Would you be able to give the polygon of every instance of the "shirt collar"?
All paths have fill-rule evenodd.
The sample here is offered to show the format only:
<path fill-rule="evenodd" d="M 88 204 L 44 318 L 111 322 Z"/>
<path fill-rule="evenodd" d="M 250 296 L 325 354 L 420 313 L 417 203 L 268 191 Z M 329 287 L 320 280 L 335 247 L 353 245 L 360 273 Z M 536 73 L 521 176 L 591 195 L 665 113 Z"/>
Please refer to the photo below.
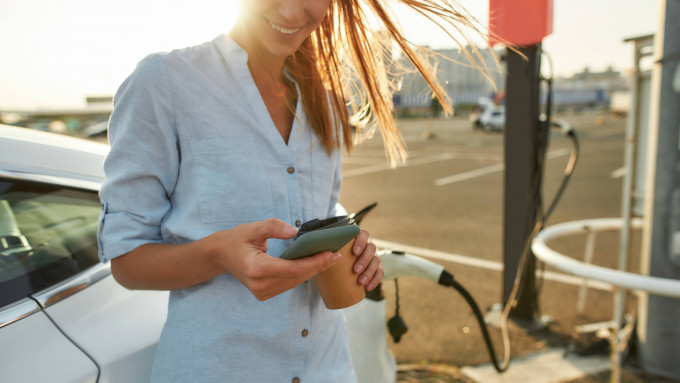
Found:
<path fill-rule="evenodd" d="M 235 60 L 241 64 L 247 65 L 248 57 L 248 52 L 244 49 L 229 36 L 226 34 L 222 34 L 213 39 L 212 41 L 224 59 L 228 61 Z"/>

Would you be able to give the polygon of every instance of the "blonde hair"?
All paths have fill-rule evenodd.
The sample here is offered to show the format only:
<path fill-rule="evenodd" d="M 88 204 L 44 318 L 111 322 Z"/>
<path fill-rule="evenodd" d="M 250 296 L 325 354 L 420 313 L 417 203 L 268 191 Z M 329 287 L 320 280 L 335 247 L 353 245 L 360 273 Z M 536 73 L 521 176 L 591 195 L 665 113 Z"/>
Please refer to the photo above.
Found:
<path fill-rule="evenodd" d="M 300 87 L 300 99 L 310 124 L 329 153 L 343 142 L 346 149 L 351 151 L 356 139 L 372 134 L 377 125 L 381 133 L 387 155 L 393 165 L 406 159 L 406 147 L 393 115 L 392 95 L 400 84 L 393 82 L 388 73 L 393 64 L 391 46 L 392 41 L 424 78 L 446 113 L 452 112 L 448 96 L 437 80 L 432 64 L 423 55 L 423 50 L 408 41 L 401 31 L 385 0 L 332 0 L 327 14 L 319 27 L 286 62 L 286 67 Z M 466 32 L 481 33 L 481 28 L 473 17 L 449 0 L 396 0 L 415 12 L 427 18 L 448 34 L 464 53 L 470 62 L 479 68 L 475 60 L 479 53 L 465 36 Z M 375 34 L 372 19 L 380 24 L 379 32 Z M 451 32 L 452 28 L 463 36 L 463 42 Z M 488 68 L 484 66 L 488 79 Z M 467 46 L 473 46 L 471 53 Z M 375 18 L 369 19 L 369 13 Z"/>

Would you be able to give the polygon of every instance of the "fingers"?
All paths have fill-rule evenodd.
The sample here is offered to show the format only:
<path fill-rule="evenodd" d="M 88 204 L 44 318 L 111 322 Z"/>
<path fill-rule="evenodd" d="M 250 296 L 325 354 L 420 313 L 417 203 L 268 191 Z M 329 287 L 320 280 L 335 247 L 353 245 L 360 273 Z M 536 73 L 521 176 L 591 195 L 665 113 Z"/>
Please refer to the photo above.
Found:
<path fill-rule="evenodd" d="M 381 264 L 380 258 L 376 254 L 376 247 L 373 243 L 368 241 L 369 235 L 366 230 L 361 230 L 359 235 L 356 238 L 353 247 L 353 253 L 358 256 L 358 257 L 353 266 L 355 274 L 359 274 L 358 283 L 366 287 L 369 291 L 375 288 L 380 282 L 384 274 Z"/>
<path fill-rule="evenodd" d="M 376 246 L 372 243 L 367 241 L 369 236 L 367 230 L 361 230 L 360 234 L 356 238 L 353 247 L 353 253 L 358 256 L 358 257 L 354 264 L 354 272 L 358 274 L 364 272 L 374 256 L 376 252 Z"/>
<path fill-rule="evenodd" d="M 283 239 L 287 239 L 291 238 L 297 234 L 298 230 L 294 227 L 276 218 L 271 218 L 266 220 L 254 222 L 248 225 L 252 225 L 254 240 L 265 240 L 270 238 Z"/>
<path fill-rule="evenodd" d="M 258 267 L 252 269 L 248 276 L 246 285 L 256 298 L 260 300 L 265 300 L 291 289 L 303 282 L 305 282 L 318 273 L 331 267 L 341 258 L 340 254 L 331 252 L 324 252 L 306 258 L 295 260 L 287 260 L 266 256 L 267 259 L 261 259 Z"/>
<path fill-rule="evenodd" d="M 355 239 L 354 238 L 353 251 L 354 255 L 361 255 L 368 242 L 369 236 L 369 235 L 368 231 L 362 229 Z M 364 267 L 367 265 L 363 265 Z"/>
<path fill-rule="evenodd" d="M 338 253 L 328 251 L 295 260 L 288 260 L 277 258 L 271 258 L 271 262 L 269 262 L 269 271 L 271 275 L 275 275 L 281 278 L 291 279 L 298 284 L 307 280 L 318 273 L 327 269 L 334 265 L 342 256 Z"/>
<path fill-rule="evenodd" d="M 312 256 L 303 258 L 294 263 L 302 269 L 307 270 L 311 274 L 310 277 L 319 273 L 333 266 L 340 260 L 342 256 L 336 252 L 327 251 L 325 252 L 319 253 Z M 294 275 L 291 269 L 289 269 L 289 274 Z"/>
<path fill-rule="evenodd" d="M 377 286 L 380 282 L 384 274 L 384 272 L 381 266 L 381 259 L 377 256 L 373 256 L 365 270 L 359 277 L 358 280 L 359 284 L 365 286 L 367 290 L 371 290 Z"/>

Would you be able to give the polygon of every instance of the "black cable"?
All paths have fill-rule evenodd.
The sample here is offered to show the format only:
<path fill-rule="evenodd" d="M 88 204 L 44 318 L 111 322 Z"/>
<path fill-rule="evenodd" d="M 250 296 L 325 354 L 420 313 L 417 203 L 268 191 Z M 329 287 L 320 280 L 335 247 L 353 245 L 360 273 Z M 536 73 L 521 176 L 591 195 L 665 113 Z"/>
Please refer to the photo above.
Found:
<path fill-rule="evenodd" d="M 579 154 L 579 143 L 575 132 L 570 129 L 565 133 L 572 140 L 572 150 L 569 162 L 566 168 L 562 182 L 547 211 L 542 210 L 543 205 L 541 189 L 550 130 L 551 126 L 562 126 L 558 124 L 553 124 L 551 120 L 552 108 L 552 78 L 546 80 L 548 85 L 546 112 L 542 133 L 538 138 L 536 156 L 537 164 L 531 187 L 532 191 L 530 197 L 533 203 L 529 203 L 530 216 L 534 217 L 532 229 L 527 232 L 513 290 L 509 296 L 513 297 L 506 303 L 501 320 L 506 355 L 503 366 L 500 365 L 482 313 L 474 299 L 467 290 L 454 279 L 452 274 L 444 270 L 439 278 L 439 284 L 453 288 L 461 294 L 473 311 L 483 335 L 488 352 L 495 369 L 500 373 L 506 371 L 509 366 L 509 339 L 505 339 L 507 335 L 507 329 L 502 326 L 507 321 L 508 305 L 514 306 L 519 283 L 524 279 L 520 276 L 525 273 L 526 264 L 526 258 L 530 251 L 530 244 L 534 235 L 541 231 L 560 199 L 567 185 L 574 170 Z"/>
<path fill-rule="evenodd" d="M 567 137 L 571 139 L 572 149 L 570 159 L 565 170 L 563 179 L 559 188 L 555 195 L 551 204 L 549 208 L 543 216 L 542 219 L 542 223 L 544 224 L 552 213 L 560 199 L 573 173 L 577 161 L 579 156 L 580 148 L 578 138 L 574 130 L 569 130 L 567 133 Z"/>
<path fill-rule="evenodd" d="M 397 278 L 394 279 L 395 289 L 395 316 L 399 316 L 400 308 L 399 295 L 399 291 L 398 282 Z"/>
<path fill-rule="evenodd" d="M 540 223 L 541 227 L 545 226 L 548 219 L 553 212 L 563 193 L 574 171 L 580 152 L 580 147 L 577 135 L 574 130 L 570 130 L 565 134 L 571 139 L 572 149 L 569 161 L 564 171 L 564 176 L 558 189 L 547 211 L 541 216 Z M 542 291 L 543 283 L 543 277 L 545 274 L 545 265 L 542 261 L 540 267 L 542 277 L 539 284 L 536 288 L 536 295 L 540 296 Z M 554 126 L 560 127 L 560 125 L 551 124 Z"/>
<path fill-rule="evenodd" d="M 408 328 L 405 323 L 403 319 L 399 314 L 400 309 L 399 296 L 399 291 L 397 279 L 394 279 L 395 286 L 396 306 L 395 311 L 395 315 L 387 322 L 387 326 L 390 334 L 392 336 L 395 343 L 399 343 L 401 338 L 408 330 Z"/>
<path fill-rule="evenodd" d="M 503 367 L 499 364 L 492 341 L 482 314 L 474 299 L 466 289 L 456 281 L 454 280 L 453 275 L 444 270 L 441 275 L 439 280 L 439 284 L 451 287 L 458 291 L 464 298 L 473 311 L 483 335 L 488 351 L 495 369 L 500 373 L 504 372 L 507 368 L 507 366 Z"/>
<path fill-rule="evenodd" d="M 533 222 L 534 225 L 544 222 L 544 204 L 542 189 L 543 181 L 545 172 L 546 156 L 550 134 L 550 128 L 552 116 L 552 101 L 553 97 L 552 78 L 552 62 L 544 50 L 540 52 L 549 59 L 551 71 L 551 77 L 539 76 L 539 80 L 545 83 L 547 87 L 546 93 L 545 110 L 544 119 L 539 121 L 539 130 L 537 136 L 536 166 L 534 178 L 535 179 L 533 199 L 535 207 L 532 212 Z M 540 311 L 538 298 L 541 293 L 543 282 L 543 278 L 537 278 L 536 284 L 533 292 L 538 311 Z M 536 259 L 535 261 L 540 270 L 544 270 L 545 267 L 543 263 Z M 527 233 L 528 237 L 527 240 L 531 241 L 531 235 Z"/>
<path fill-rule="evenodd" d="M 550 127 L 555 126 L 564 127 L 551 121 L 552 107 L 552 80 L 549 78 L 546 114 L 542 131 L 538 138 L 536 156 L 537 164 L 532 181 L 529 208 L 529 216 L 533 218 L 533 229 L 528 229 L 525 239 L 514 288 L 510 295 L 512 298 L 506 303 L 501 320 L 501 326 L 503 333 L 506 356 L 502 366 L 499 363 L 485 322 L 481 311 L 472 297 L 460 284 L 455 281 L 450 273 L 443 271 L 439 283 L 443 285 L 453 287 L 464 297 L 473 311 L 481 329 L 490 357 L 495 369 L 499 372 L 504 372 L 509 366 L 509 339 L 507 339 L 507 329 L 503 326 L 509 312 L 507 307 L 515 304 L 516 293 L 523 279 L 521 275 L 525 272 L 527 265 L 526 259 L 530 251 L 531 241 L 536 234 L 541 231 L 550 216 L 561 198 L 573 172 L 579 155 L 579 143 L 575 132 L 570 129 L 566 130 L 566 135 L 572 140 L 572 150 L 569 162 L 566 168 L 562 182 L 548 209 L 543 212 L 542 186 L 547 148 L 549 139 Z"/>

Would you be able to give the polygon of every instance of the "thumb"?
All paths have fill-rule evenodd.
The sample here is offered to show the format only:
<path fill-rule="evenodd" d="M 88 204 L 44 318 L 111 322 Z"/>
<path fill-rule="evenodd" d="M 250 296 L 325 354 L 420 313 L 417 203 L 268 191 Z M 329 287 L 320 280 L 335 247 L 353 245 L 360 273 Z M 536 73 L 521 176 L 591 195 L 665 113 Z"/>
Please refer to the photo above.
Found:
<path fill-rule="evenodd" d="M 291 238 L 297 234 L 298 230 L 285 222 L 275 218 L 271 218 L 264 221 L 257 222 L 255 227 L 254 234 L 255 238 L 261 240 L 265 240 L 270 238 L 281 239 L 287 239 Z"/>

